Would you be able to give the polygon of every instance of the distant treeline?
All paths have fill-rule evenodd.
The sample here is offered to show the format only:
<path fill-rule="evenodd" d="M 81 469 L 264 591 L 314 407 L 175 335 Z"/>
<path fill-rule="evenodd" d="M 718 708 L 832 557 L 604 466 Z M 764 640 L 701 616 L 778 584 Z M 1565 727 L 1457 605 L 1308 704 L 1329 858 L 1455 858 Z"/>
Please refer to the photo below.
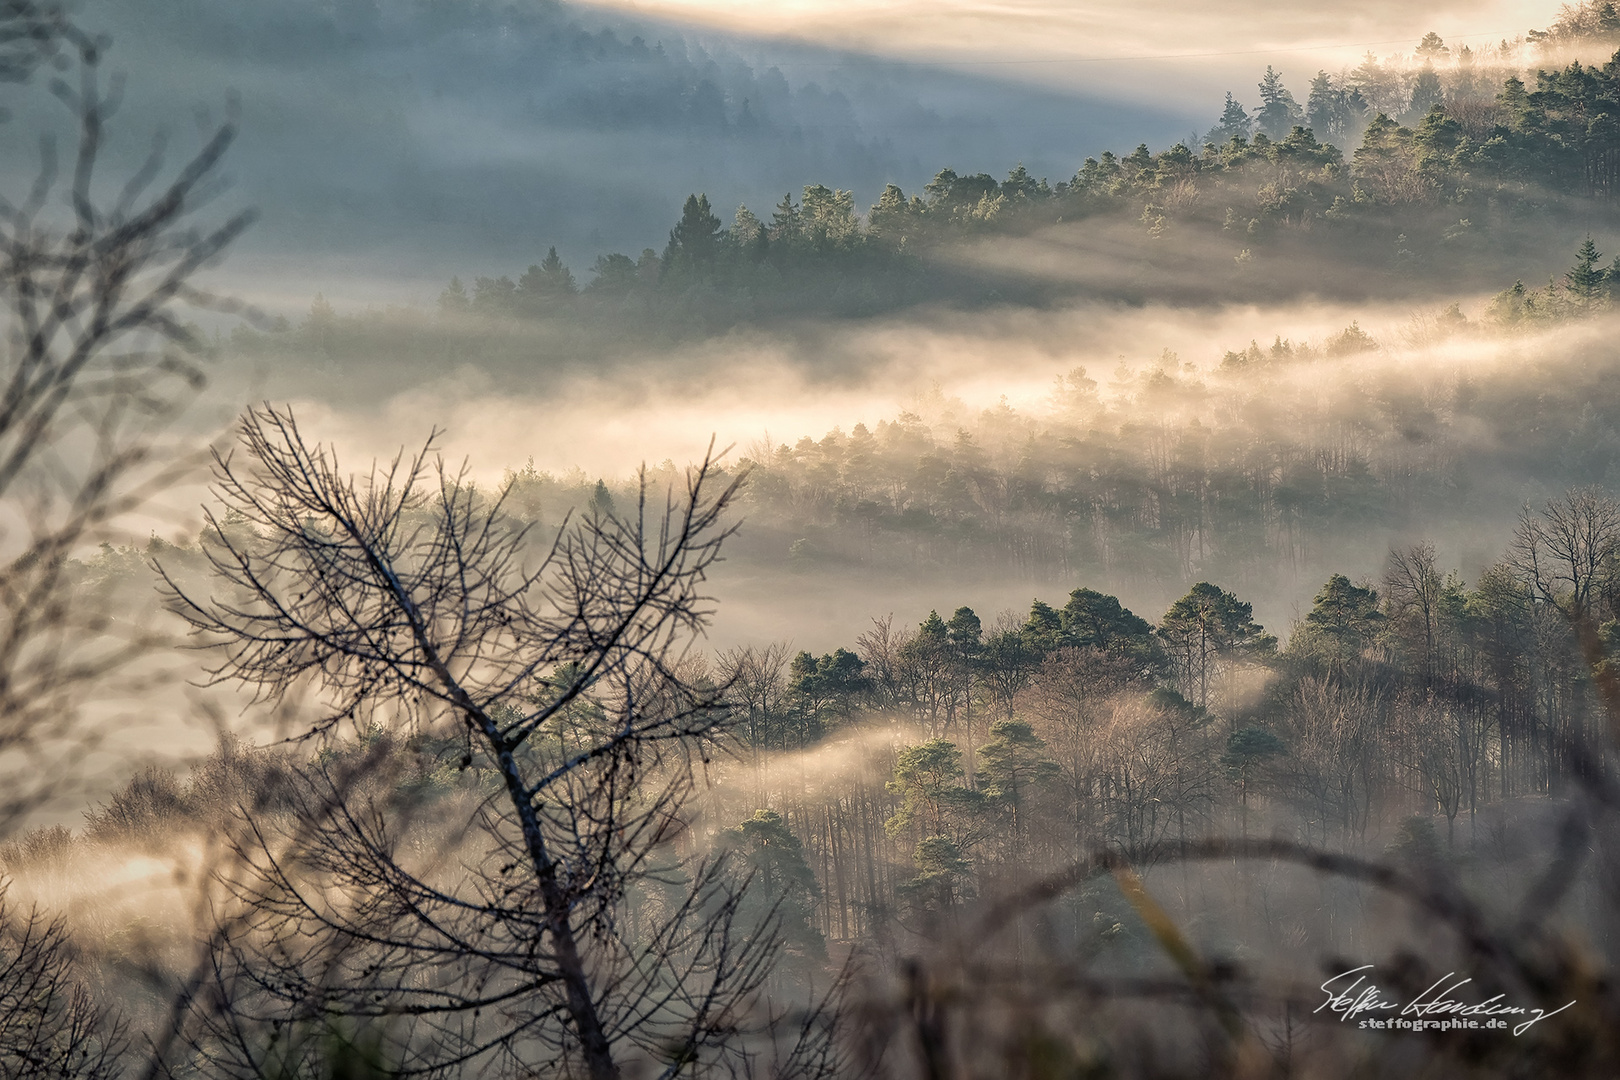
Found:
<path fill-rule="evenodd" d="M 804 575 L 1004 574 L 1035 581 L 1089 574 L 1159 589 L 1207 576 L 1267 589 L 1280 568 L 1308 572 L 1357 556 L 1366 537 L 1510 514 L 1519 495 L 1582 482 L 1620 470 L 1620 450 L 1608 419 L 1620 414 L 1610 362 L 1505 345 L 1513 361 L 1466 372 L 1421 360 L 1421 349 L 1450 340 L 1491 348 L 1479 324 L 1453 308 L 1408 327 L 1414 358 L 1406 365 L 1378 358 L 1383 347 L 1358 325 L 1315 345 L 1278 338 L 1189 363 L 1169 351 L 1150 364 L 1096 378 L 1079 368 L 1058 380 L 1044 418 L 1001 407 L 982 410 L 943 400 L 925 402 L 891 420 L 747 451 L 750 481 L 742 497 L 748 525 L 735 547 L 762 560 L 781 560 Z M 1608 303 L 1604 293 L 1591 300 L 1565 283 L 1540 291 L 1510 290 L 1495 302 L 1500 318 L 1555 318 Z"/>
<path fill-rule="evenodd" d="M 1261 588 L 1280 568 L 1308 573 L 1358 557 L 1367 535 L 1422 529 L 1443 518 L 1473 520 L 1509 514 L 1523 492 L 1544 492 L 1620 471 L 1620 449 L 1612 418 L 1620 415 L 1612 358 L 1571 341 L 1551 349 L 1502 332 L 1572 320 L 1611 309 L 1620 273 L 1589 240 L 1566 273 L 1540 290 L 1514 284 L 1471 320 L 1456 306 L 1417 319 L 1383 343 L 1356 323 L 1318 342 L 1274 337 L 1186 358 L 1171 352 L 1108 373 L 1075 368 L 1057 380 L 1044 410 L 985 409 L 936 396 L 888 419 L 744 451 L 738 465 L 751 473 L 738 503 L 748 524 L 731 546 L 731 559 L 808 576 L 927 577 L 941 572 L 1042 581 L 1094 574 L 1159 592 L 1208 577 Z M 530 467 L 508 477 L 510 505 L 527 521 L 556 525 L 567 510 L 613 499 L 608 487 L 580 472 L 557 477 Z M 1466 372 L 1423 360 L 1424 350 L 1449 343 L 1511 353 L 1516 359 Z M 289 336 L 340 342 L 355 324 L 326 310 Z M 1391 351 L 1413 353 L 1409 365 L 1381 358 Z"/>
<path fill-rule="evenodd" d="M 1526 823 L 1499 816 L 1505 804 L 1560 793 L 1571 783 L 1560 750 L 1605 722 L 1575 636 L 1589 629 L 1611 657 L 1620 645 L 1620 503 L 1586 488 L 1525 512 L 1507 550 L 1471 584 L 1442 565 L 1428 542 L 1393 549 L 1377 581 L 1330 575 L 1282 645 L 1238 594 L 1208 580 L 1196 583 L 1152 623 L 1104 592 L 1086 587 L 987 623 L 971 607 L 945 605 L 913 624 L 880 615 L 858 639 L 820 655 L 767 641 L 728 650 L 692 668 L 700 683 L 725 686 L 739 751 L 716 762 L 706 822 L 782 847 L 794 880 L 788 912 L 795 942 L 818 954 L 822 937 L 847 940 L 882 932 L 896 912 L 945 909 L 1056 867 L 1095 845 L 1130 852 L 1170 849 L 1211 833 L 1252 831 L 1357 850 L 1389 845 L 1401 856 L 1445 861 L 1488 842 L 1477 818 L 1489 814 L 1491 857 L 1510 865 L 1522 857 Z M 204 824 L 221 810 L 199 782 L 187 796 L 173 779 L 148 770 L 87 820 L 91 838 L 167 835 L 187 817 Z M 415 790 L 451 790 L 484 782 L 453 740 L 413 736 L 422 767 L 400 781 Z M 137 567 L 133 552 L 108 550 L 86 573 L 85 586 L 98 587 Z M 186 574 L 199 570 L 198 551 L 155 545 L 148 553 Z M 275 777 L 233 773 L 229 783 L 268 793 Z M 613 513 L 613 497 L 599 484 L 589 501 L 595 513 Z M 1084 893 L 1067 899 L 1089 918 L 1103 900 Z M 241 525 L 223 524 L 241 543 L 257 542 Z M 27 852 L 0 850 L 0 857 L 21 866 Z M 1570 549 L 1561 539 L 1579 533 L 1585 546 Z M 519 490 L 510 508 L 530 511 Z"/>
<path fill-rule="evenodd" d="M 1620 506 L 1598 493 L 1580 490 L 1526 514 L 1508 552 L 1472 586 L 1438 564 L 1431 544 L 1395 550 L 1377 584 L 1332 574 L 1282 649 L 1238 596 L 1208 581 L 1196 584 L 1153 625 L 1098 590 L 1077 587 L 1060 607 L 1036 599 L 1027 616 L 988 626 L 967 606 L 908 627 L 883 617 L 852 645 L 820 656 L 779 646 L 742 648 L 721 656 L 716 676 L 732 685 L 741 736 L 759 753 L 834 745 L 904 716 L 922 730 L 886 753 L 867 753 L 833 785 L 779 766 L 757 794 L 803 837 L 822 889 L 821 928 L 832 938 L 872 933 L 874 914 L 911 903 L 948 906 L 1096 843 L 1135 852 L 1223 831 L 1246 832 L 1260 822 L 1268 833 L 1355 848 L 1374 836 L 1410 857 L 1446 859 L 1436 820 L 1460 843 L 1481 840 L 1468 826 L 1485 807 L 1561 790 L 1572 782 L 1559 765 L 1561 747 L 1605 722 L 1575 642 L 1574 625 L 1593 626 L 1611 651 L 1620 634 L 1612 574 L 1620 535 Z M 1587 528 L 1597 560 L 1583 570 L 1558 553 L 1560 529 Z"/>
<path fill-rule="evenodd" d="M 584 279 L 552 249 L 522 274 L 453 279 L 438 300 L 437 319 L 395 310 L 349 325 L 350 351 L 398 350 L 402 339 L 452 333 L 464 343 L 481 335 L 488 350 L 536 320 L 550 325 L 551 351 L 569 351 L 555 337 L 589 339 L 629 333 L 686 336 L 762 319 L 869 315 L 919 303 L 1057 303 L 1084 294 L 1127 299 L 1226 299 L 1341 292 L 1381 278 L 1409 291 L 1440 284 L 1475 288 L 1544 250 L 1549 224 L 1569 232 L 1610 218 L 1620 183 L 1620 54 L 1599 68 L 1576 63 L 1537 74 L 1532 85 L 1511 74 L 1498 84 L 1469 60 L 1467 50 L 1437 67 L 1446 46 L 1432 35 L 1418 49 L 1426 62 L 1413 74 L 1369 60 L 1343 78 L 1318 73 L 1302 106 L 1268 67 L 1253 116 L 1232 97 L 1208 139 L 1087 159 L 1072 177 L 1052 184 L 1017 165 L 1004 179 L 943 169 L 917 194 L 891 184 L 862 216 L 850 191 L 813 183 L 764 214 L 740 206 L 728 226 L 704 194 L 692 194 L 662 247 L 598 256 Z M 1076 221 L 1109 241 L 1119 272 L 1064 285 L 1010 255 L 993 266 L 949 255 L 963 244 L 1016 237 Z M 290 339 L 243 328 L 235 339 L 240 350 L 259 353 L 296 346 Z M 341 329 L 328 317 L 321 345 Z"/>

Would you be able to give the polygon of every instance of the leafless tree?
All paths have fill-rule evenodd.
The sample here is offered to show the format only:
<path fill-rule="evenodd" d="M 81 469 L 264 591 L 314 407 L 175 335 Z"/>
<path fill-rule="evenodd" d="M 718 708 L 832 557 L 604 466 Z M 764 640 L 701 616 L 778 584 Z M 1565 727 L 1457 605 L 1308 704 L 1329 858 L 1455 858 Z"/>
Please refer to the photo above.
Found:
<path fill-rule="evenodd" d="M 29 79 L 40 65 L 70 50 L 82 56 L 95 50 L 98 44 L 69 18 L 64 5 L 56 0 L 0 0 L 0 82 L 21 82 Z"/>
<path fill-rule="evenodd" d="M 1542 602 L 1554 605 L 1573 618 L 1590 617 L 1613 585 L 1620 546 L 1620 503 L 1596 489 L 1583 487 L 1550 501 L 1539 515 L 1526 507 L 1522 510 L 1509 555 L 1511 565 Z"/>
<path fill-rule="evenodd" d="M 1390 549 L 1384 580 L 1384 593 L 1389 604 L 1391 617 L 1399 623 L 1413 623 L 1420 640 L 1418 647 L 1425 677 L 1432 679 L 1435 672 L 1436 639 L 1439 627 L 1439 605 L 1444 583 L 1438 570 L 1434 544 L 1423 542 L 1404 549 Z"/>
<path fill-rule="evenodd" d="M 207 552 L 222 586 L 215 600 L 172 593 L 175 606 L 220 652 L 213 674 L 275 701 L 310 686 L 324 704 L 308 735 L 333 747 L 342 726 L 456 746 L 468 805 L 434 810 L 449 857 L 428 857 L 420 814 L 407 813 L 386 770 L 362 782 L 328 757 L 302 779 L 302 806 L 285 829 L 254 822 L 245 837 L 233 894 L 247 914 L 216 955 L 221 992 L 213 1015 L 193 1016 L 189 1044 L 210 1075 L 262 1075 L 274 1056 L 249 1036 L 333 1016 L 370 1023 L 393 1067 L 409 1074 L 586 1075 L 599 1080 L 657 1061 L 669 1076 L 687 1068 L 755 1065 L 751 1011 L 780 945 L 771 925 L 745 925 L 736 917 L 741 890 L 720 862 L 705 859 L 685 813 L 695 769 L 718 749 L 730 714 L 720 688 L 683 679 L 682 664 L 709 611 L 701 587 L 729 531 L 722 517 L 736 489 L 707 459 L 657 508 L 648 489 L 625 520 L 595 514 L 574 522 L 533 566 L 526 535 L 426 448 L 355 479 L 342 473 L 333 452 L 306 443 L 291 414 L 263 408 L 241 422 L 244 458 L 218 457 L 218 493 L 234 524 L 211 517 Z M 796 1050 L 767 1060 L 791 1064 Z"/>
<path fill-rule="evenodd" d="M 1287 779 L 1289 789 L 1306 816 L 1305 836 L 1326 841 L 1338 834 L 1343 838 L 1364 837 L 1373 820 L 1375 806 L 1388 787 L 1389 738 L 1383 726 L 1386 707 L 1381 687 L 1361 674 L 1342 680 L 1311 676 L 1302 679 L 1288 705 L 1284 737 L 1291 750 Z"/>
<path fill-rule="evenodd" d="M 857 652 L 866 666 L 865 670 L 874 687 L 874 699 L 880 708 L 898 711 L 909 704 L 909 690 L 904 671 L 903 653 L 912 637 L 904 627 L 896 628 L 892 614 L 873 618 L 873 628 L 857 637 Z"/>
<path fill-rule="evenodd" d="M 19 914 L 8 901 L 6 885 L 0 883 L 0 1075 L 12 1080 L 106 1080 L 118 1077 L 127 1043 L 124 1026 L 104 1013 L 77 968 L 63 919 L 49 917 L 35 907 Z"/>
<path fill-rule="evenodd" d="M 787 642 L 774 642 L 761 647 L 749 645 L 726 651 L 718 657 L 720 681 L 731 688 L 730 698 L 737 707 L 744 726 L 754 775 L 755 801 L 763 804 L 763 793 L 760 786 L 761 753 L 776 726 L 781 723 L 787 710 L 788 686 L 786 675 L 789 659 L 789 647 Z"/>
<path fill-rule="evenodd" d="M 218 193 L 217 167 L 235 132 L 227 122 L 167 182 L 161 145 L 126 183 L 109 186 L 97 170 L 105 129 L 116 108 L 117 92 L 104 89 L 99 74 L 101 44 L 70 21 L 59 3 L 0 0 L 0 81 L 25 81 L 48 60 L 63 73 L 48 88 L 67 109 L 75 129 L 73 153 L 62 163 L 51 135 L 41 140 L 36 178 L 21 198 L 0 197 L 0 315 L 4 335 L 0 365 L 0 834 L 84 767 L 81 750 L 93 734 L 76 720 L 86 692 L 153 646 L 151 634 L 110 622 L 96 606 L 77 603 L 65 574 L 72 557 L 193 464 L 165 445 L 164 432 L 201 386 L 204 344 L 182 318 L 184 306 L 219 304 L 196 288 L 194 280 L 247 225 L 252 215 L 241 212 L 212 227 L 197 227 L 195 212 Z"/>

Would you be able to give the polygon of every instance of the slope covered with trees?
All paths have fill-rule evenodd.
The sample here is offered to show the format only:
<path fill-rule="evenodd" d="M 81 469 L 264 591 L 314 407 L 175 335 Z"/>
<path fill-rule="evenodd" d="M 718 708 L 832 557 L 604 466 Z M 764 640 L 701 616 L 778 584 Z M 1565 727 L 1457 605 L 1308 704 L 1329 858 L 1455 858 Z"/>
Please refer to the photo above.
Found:
<path fill-rule="evenodd" d="M 98 42 L 48 2 L 0 0 L 0 77 L 24 84 L 48 61 L 78 70 L 79 168 L 61 218 L 38 195 L 0 208 L 6 387 L 0 394 L 0 519 L 21 525 L 0 582 L 0 1077 L 681 1077 L 1613 1076 L 1620 1057 L 1620 773 L 1620 404 L 1613 339 L 1620 261 L 1608 262 L 1620 54 L 1596 67 L 1569 53 L 1617 44 L 1614 7 L 1585 3 L 1528 45 L 1453 52 L 1433 34 L 1401 65 L 1370 60 L 1297 96 L 1268 68 L 1255 114 L 1229 94 L 1209 140 L 1088 160 L 1064 182 L 940 171 L 919 197 L 892 186 L 861 216 L 850 191 L 816 185 L 726 226 L 705 194 L 692 194 L 662 249 L 601 256 L 584 285 L 554 247 L 520 276 L 451 281 L 434 311 L 342 315 L 319 297 L 299 327 L 258 319 L 211 343 L 180 314 L 193 278 L 248 222 L 185 226 L 234 130 L 227 125 L 154 201 L 101 206 L 90 178 L 105 113 Z M 453 362 L 567 408 L 558 356 L 608 369 L 603 356 L 755 327 L 927 308 L 949 336 L 994 308 L 1116 300 L 1289 299 L 1313 292 L 1345 299 L 1394 294 L 1427 310 L 1401 327 L 1335 319 L 1326 335 L 1219 342 L 1091 373 L 1071 365 L 1037 406 L 971 406 L 937 391 L 892 419 L 622 479 L 524 468 L 483 484 L 427 441 L 353 471 L 286 406 L 249 409 L 214 462 L 203 526 L 184 542 L 115 543 L 109 528 L 189 464 L 162 437 L 211 360 L 241 369 L 282 359 L 303 396 L 379 398 Z M 122 726 L 81 705 L 117 669 L 159 676 L 185 670 L 218 747 L 188 769 L 151 762 L 68 825 L 23 823 L 88 778 L 98 735 Z M 657 64 L 637 42 L 586 38 L 542 6 L 513 19 L 583 64 Z M 731 573 L 770 593 L 770 633 L 714 643 Z M 1335 1023 L 1358 1010 L 1473 1022 L 1424 1032 Z M 342 2 L 328 10 L 334 30 L 387 35 L 384 9 Z M 835 637 L 812 638 L 809 596 L 849 614 Z M 1017 587 L 1020 607 L 994 614 L 976 598 L 987 580 Z M 123 687 L 132 711 L 175 712 L 144 683 Z M 1528 48 L 1559 62 L 1527 81 L 1507 70 Z M 695 72 L 674 60 L 625 105 Z M 578 107 L 615 123 L 612 87 Z M 896 581 L 926 600 L 885 611 Z M 1078 251 L 1111 258 L 1065 279 Z"/>

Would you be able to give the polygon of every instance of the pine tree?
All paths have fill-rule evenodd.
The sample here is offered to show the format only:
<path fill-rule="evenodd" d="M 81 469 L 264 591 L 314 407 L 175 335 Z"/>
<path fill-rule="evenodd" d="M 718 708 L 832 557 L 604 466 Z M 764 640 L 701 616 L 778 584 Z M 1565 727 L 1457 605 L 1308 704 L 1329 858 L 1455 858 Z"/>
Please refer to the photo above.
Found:
<path fill-rule="evenodd" d="M 1232 93 L 1228 91 L 1225 97 L 1225 104 L 1218 123 L 1212 128 L 1207 137 L 1210 142 L 1223 145 L 1235 139 L 1248 139 L 1252 129 L 1252 121 L 1243 106 L 1236 101 Z"/>
<path fill-rule="evenodd" d="M 995 722 L 990 728 L 991 740 L 981 749 L 983 789 L 990 798 L 1001 804 L 1010 812 L 1015 854 L 1021 846 L 1030 801 L 1038 789 L 1056 779 L 1060 773 L 1060 767 L 1047 752 L 1045 741 L 1036 734 L 1029 723 L 1014 718 Z"/>
<path fill-rule="evenodd" d="M 1344 574 L 1333 574 L 1314 599 L 1314 606 L 1289 643 L 1289 652 L 1327 664 L 1347 665 L 1359 658 L 1381 629 L 1386 618 L 1379 609 L 1379 596 L 1374 589 L 1355 586 Z"/>
<path fill-rule="evenodd" d="M 1324 71 L 1320 71 L 1312 81 L 1305 112 L 1306 124 L 1318 139 L 1324 141 L 1339 141 L 1347 137 L 1351 111 L 1345 91 L 1334 85 L 1329 75 Z"/>
<path fill-rule="evenodd" d="M 1586 311 L 1595 305 L 1604 297 L 1607 273 L 1597 265 L 1602 257 L 1589 234 L 1578 251 L 1576 264 L 1565 274 L 1564 283 L 1567 296 L 1577 310 Z"/>
<path fill-rule="evenodd" d="M 1597 9 L 1597 23 L 1599 34 L 1604 37 L 1612 39 L 1620 37 L 1620 13 L 1609 0 L 1605 0 Z"/>
<path fill-rule="evenodd" d="M 554 303 L 572 296 L 578 292 L 578 286 L 571 272 L 563 263 L 553 245 L 540 265 L 531 265 L 518 281 L 518 289 L 527 304 L 533 305 Z"/>
<path fill-rule="evenodd" d="M 1157 629 L 1177 669 L 1185 696 L 1200 706 L 1208 706 L 1210 684 L 1228 661 L 1245 657 L 1267 655 L 1275 650 L 1277 640 L 1252 619 L 1252 605 L 1208 582 L 1200 582 L 1170 608 Z"/>
<path fill-rule="evenodd" d="M 638 269 L 636 263 L 629 256 L 619 253 L 599 255 L 592 269 L 594 278 L 586 288 L 593 293 L 623 294 L 635 287 L 638 281 Z"/>
<path fill-rule="evenodd" d="M 775 206 L 768 237 L 773 243 L 792 242 L 798 238 L 802 230 L 802 215 L 799 207 L 795 205 L 792 194 L 784 194 L 783 200 Z"/>
<path fill-rule="evenodd" d="M 757 933 L 775 926 L 790 949 L 819 958 L 825 956 L 825 938 L 813 924 L 814 908 L 821 892 L 805 856 L 802 843 L 781 816 L 773 810 L 762 809 L 721 835 L 721 847 L 740 863 L 735 869 L 750 882 L 741 903 L 741 924 L 745 932 Z"/>
<path fill-rule="evenodd" d="M 453 276 L 448 286 L 441 294 L 438 301 L 439 310 L 441 315 L 450 316 L 465 314 L 470 308 L 470 298 L 463 284 L 458 277 Z"/>
<path fill-rule="evenodd" d="M 871 209 L 868 216 L 869 231 L 872 235 L 887 239 L 900 240 L 905 237 L 911 217 L 909 204 L 901 188 L 891 183 L 886 186 L 877 203 Z"/>
<path fill-rule="evenodd" d="M 740 251 L 749 252 L 764 232 L 764 227 L 756 215 L 744 205 L 739 205 L 728 233 L 729 241 Z"/>
<path fill-rule="evenodd" d="M 665 274 L 702 274 L 713 266 L 720 246 L 722 223 L 714 213 L 705 194 L 689 195 L 684 205 L 681 219 L 672 230 L 663 258 L 663 270 Z"/>
<path fill-rule="evenodd" d="M 1437 33 L 1431 31 L 1426 33 L 1417 46 L 1415 51 L 1417 55 L 1430 60 L 1449 56 L 1450 51 L 1441 38 Z"/>
<path fill-rule="evenodd" d="M 1269 64 L 1258 87 L 1262 104 L 1254 119 L 1259 129 L 1274 140 L 1284 138 L 1293 127 L 1303 119 L 1304 113 L 1288 90 L 1283 86 L 1280 75 Z M 1223 125 L 1227 119 L 1223 113 Z"/>
<path fill-rule="evenodd" d="M 1433 107 L 1442 103 L 1444 99 L 1444 92 L 1438 75 L 1432 65 L 1426 63 L 1419 73 L 1412 90 L 1412 95 L 1407 114 L 1411 121 L 1415 123 L 1427 115 Z"/>

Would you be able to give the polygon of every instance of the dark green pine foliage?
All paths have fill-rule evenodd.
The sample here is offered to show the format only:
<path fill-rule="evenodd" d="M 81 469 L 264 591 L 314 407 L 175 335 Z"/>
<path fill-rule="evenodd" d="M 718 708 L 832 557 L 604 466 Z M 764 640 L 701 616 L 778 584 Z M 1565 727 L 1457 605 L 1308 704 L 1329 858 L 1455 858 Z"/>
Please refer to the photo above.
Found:
<path fill-rule="evenodd" d="M 1258 88 L 1262 104 L 1254 118 L 1255 126 L 1274 140 L 1284 138 L 1291 129 L 1303 119 L 1303 112 L 1289 91 L 1282 84 L 1281 75 L 1268 65 Z M 1227 117 L 1223 112 L 1222 125 L 1227 124 Z"/>
<path fill-rule="evenodd" d="M 1032 604 L 1029 616 L 1022 629 L 1022 637 L 1026 648 L 1036 656 L 1045 656 L 1066 643 L 1062 615 L 1049 604 L 1036 598 Z"/>
<path fill-rule="evenodd" d="M 1238 660 L 1263 657 L 1275 651 L 1277 641 L 1252 618 L 1252 605 L 1208 582 L 1199 582 L 1168 610 L 1157 631 L 1175 667 L 1183 695 L 1200 706 L 1207 706 L 1212 683 L 1227 665 Z"/>
<path fill-rule="evenodd" d="M 1333 574 L 1315 598 L 1313 607 L 1289 644 L 1289 652 L 1315 663 L 1341 667 L 1359 660 L 1367 648 L 1375 642 L 1384 625 L 1385 617 L 1380 608 L 1379 597 L 1375 589 L 1354 585 L 1344 574 Z"/>
<path fill-rule="evenodd" d="M 1094 648 L 1130 659 L 1145 677 L 1162 666 L 1163 656 L 1150 623 L 1121 605 L 1117 598 L 1086 588 L 1078 588 L 1073 591 L 1060 615 L 1063 642 L 1076 647 Z"/>
<path fill-rule="evenodd" d="M 825 957 L 825 938 L 814 925 L 814 910 L 820 891 L 813 872 L 804 855 L 802 843 L 776 811 L 763 808 L 722 835 L 722 847 L 736 862 L 733 871 L 749 883 L 736 917 L 745 933 L 758 933 L 769 928 L 773 916 L 776 921 L 777 931 L 790 952 L 817 959 Z"/>
<path fill-rule="evenodd" d="M 684 205 L 681 218 L 672 230 L 662 260 L 664 278 L 677 281 L 702 279 L 713 271 L 720 250 L 722 222 L 714 213 L 705 194 L 689 195 Z"/>
<path fill-rule="evenodd" d="M 1434 106 L 1443 104 L 1444 92 L 1439 76 L 1432 64 L 1425 64 L 1413 85 L 1411 101 L 1405 116 L 1414 121 L 1423 118 Z"/>
<path fill-rule="evenodd" d="M 1334 84 L 1330 76 L 1324 71 L 1319 71 L 1311 83 L 1305 110 L 1305 123 L 1318 139 L 1325 141 L 1340 141 L 1349 137 L 1353 114 L 1348 92 Z"/>
<path fill-rule="evenodd" d="M 790 661 L 789 690 L 793 698 L 798 723 L 792 739 L 778 745 L 808 746 L 854 712 L 863 696 L 871 689 L 871 680 L 864 675 L 865 663 L 855 654 L 841 647 L 832 653 L 817 657 L 807 651 L 801 651 Z"/>
<path fill-rule="evenodd" d="M 623 295 L 635 288 L 639 277 L 637 263 L 628 256 L 620 253 L 600 255 L 591 269 L 594 277 L 585 289 L 591 293 L 606 295 Z"/>
<path fill-rule="evenodd" d="M 1602 256 L 1589 234 L 1577 252 L 1577 261 L 1565 275 L 1564 281 L 1566 293 L 1571 303 L 1582 309 L 1589 309 L 1597 304 L 1604 298 L 1607 291 L 1607 273 L 1599 264 Z"/>
<path fill-rule="evenodd" d="M 1011 818 L 1011 829 L 1015 844 L 1019 844 L 1026 827 L 1030 804 L 1060 776 L 1061 769 L 1047 751 L 1045 741 L 1039 737 L 1029 723 L 1017 718 L 996 721 L 990 728 L 991 741 L 980 747 L 978 777 L 981 788 L 989 798 L 1005 809 Z"/>
<path fill-rule="evenodd" d="M 1221 145 L 1237 140 L 1245 140 L 1250 136 L 1253 123 L 1246 110 L 1234 97 L 1229 90 L 1225 97 L 1225 105 L 1217 123 L 1207 136 L 1209 142 Z"/>
<path fill-rule="evenodd" d="M 958 608 L 946 623 L 947 638 L 960 657 L 970 660 L 980 651 L 982 640 L 982 626 L 979 618 L 972 608 L 965 606 Z"/>
<path fill-rule="evenodd" d="M 543 310 L 556 309 L 567 303 L 579 290 L 573 275 L 558 254 L 557 249 L 553 245 L 540 265 L 531 265 L 518 281 L 517 286 L 520 304 Z"/>

